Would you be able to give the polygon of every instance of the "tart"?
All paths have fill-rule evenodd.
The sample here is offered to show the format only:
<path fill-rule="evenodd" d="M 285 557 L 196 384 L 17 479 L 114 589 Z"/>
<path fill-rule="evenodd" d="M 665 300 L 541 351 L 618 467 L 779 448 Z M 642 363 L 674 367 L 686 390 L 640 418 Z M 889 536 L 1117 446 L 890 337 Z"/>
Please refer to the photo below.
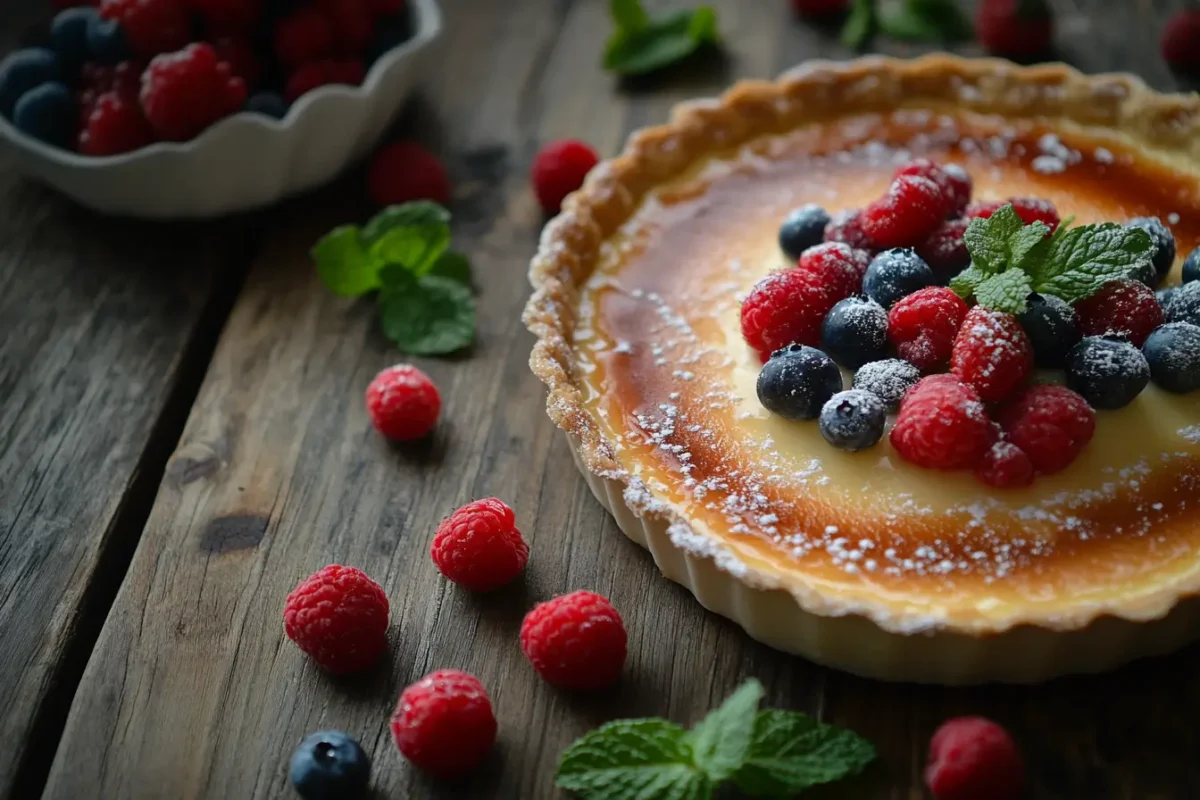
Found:
<path fill-rule="evenodd" d="M 867 206 L 888 187 L 898 166 L 916 157 L 960 165 L 972 175 L 977 203 L 1025 195 L 1045 198 L 1080 224 L 1153 215 L 1168 223 L 1179 247 L 1167 284 L 1178 283 L 1182 258 L 1200 244 L 1200 98 L 1157 94 L 1129 75 L 1086 76 L 1060 64 L 1022 68 L 1006 62 L 935 55 L 913 60 L 871 58 L 841 63 L 811 62 L 773 82 L 743 81 L 720 98 L 679 105 L 667 124 L 633 134 L 622 155 L 600 164 L 545 229 L 530 271 L 534 290 L 523 319 L 537 338 L 530 366 L 548 388 L 548 414 L 566 432 L 587 484 L 627 536 L 649 550 L 662 572 L 759 641 L 819 663 L 877 679 L 953 684 L 1041 681 L 1060 674 L 1098 671 L 1177 648 L 1200 633 L 1200 397 L 1148 386 L 1127 406 L 1096 412 L 1094 436 L 1074 462 L 1025 486 L 996 490 L 966 472 L 923 469 L 902 458 L 886 435 L 876 446 L 854 452 L 830 447 L 815 423 L 791 421 L 765 409 L 755 389 L 764 361 L 740 334 L 739 307 L 762 277 L 788 266 L 779 244 L 780 223 L 793 208 L 812 202 L 833 213 Z"/>

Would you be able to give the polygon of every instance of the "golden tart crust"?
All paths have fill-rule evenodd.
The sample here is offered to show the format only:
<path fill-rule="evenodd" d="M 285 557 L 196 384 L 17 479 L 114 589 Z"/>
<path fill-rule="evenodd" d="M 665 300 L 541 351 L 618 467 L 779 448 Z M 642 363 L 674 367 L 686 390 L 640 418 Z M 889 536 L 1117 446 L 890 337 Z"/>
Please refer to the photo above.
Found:
<path fill-rule="evenodd" d="M 1096 440 L 1070 470 L 1015 494 L 990 491 L 964 476 L 918 470 L 896 460 L 885 444 L 863 455 L 835 452 L 809 427 L 772 418 L 756 406 L 753 359 L 737 333 L 736 299 L 775 264 L 774 228 L 789 206 L 813 200 L 833 209 L 861 206 L 883 187 L 897 160 L 923 154 L 962 162 L 976 176 L 976 196 L 1047 195 L 1080 222 L 1148 214 L 1171 218 L 1183 255 L 1200 242 L 1200 98 L 1156 94 L 1131 75 L 1086 76 L 1062 65 L 1021 68 L 1007 62 L 936 55 L 909 61 L 873 58 L 844 63 L 811 62 L 773 82 L 746 81 L 716 100 L 682 104 L 666 125 L 635 133 L 620 156 L 599 165 L 547 226 L 530 270 L 535 291 L 523 318 L 537 338 L 530 366 L 549 388 L 548 414 L 568 435 L 588 485 L 630 538 L 648 548 L 666 576 L 688 587 L 704 606 L 734 620 L 756 639 L 819 662 L 875 678 L 946 683 L 1031 682 L 1066 673 L 1107 669 L 1137 657 L 1172 650 L 1200 633 L 1200 400 L 1150 390 L 1126 411 L 1102 412 Z"/>

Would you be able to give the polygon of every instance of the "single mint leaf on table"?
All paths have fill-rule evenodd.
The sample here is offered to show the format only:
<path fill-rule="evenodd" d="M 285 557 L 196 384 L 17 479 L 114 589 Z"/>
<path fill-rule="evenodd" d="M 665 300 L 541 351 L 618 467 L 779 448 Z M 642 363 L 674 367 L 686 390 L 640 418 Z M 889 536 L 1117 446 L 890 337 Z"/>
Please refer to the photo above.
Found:
<path fill-rule="evenodd" d="M 369 248 L 386 233 L 398 228 L 417 227 L 448 228 L 450 221 L 450 214 L 444 207 L 431 201 L 422 200 L 389 206 L 377 213 L 362 229 L 362 237 L 365 247 Z"/>
<path fill-rule="evenodd" d="M 964 234 L 964 241 L 972 259 L 972 265 L 985 272 L 992 274 L 1002 272 L 1008 265 L 1010 254 L 1009 242 L 1025 225 L 1009 203 L 996 210 L 989 218 L 975 218 L 971 220 Z"/>
<path fill-rule="evenodd" d="M 757 680 L 751 679 L 743 684 L 718 708 L 709 713 L 690 733 L 695 762 L 716 784 L 733 775 L 742 766 L 753 735 L 757 708 L 763 694 L 763 688 Z"/>
<path fill-rule="evenodd" d="M 349 225 L 335 228 L 319 240 L 309 252 L 316 265 L 319 276 L 328 289 L 339 296 L 358 297 L 379 287 L 379 274 L 382 264 L 372 259 L 362 245 L 359 228 Z"/>
<path fill-rule="evenodd" d="M 1102 223 L 1072 228 L 1053 238 L 1033 279 L 1033 289 L 1039 293 L 1055 295 L 1070 303 L 1089 297 L 1110 281 L 1125 277 L 1150 259 L 1152 246 L 1149 236 L 1139 228 L 1128 228 L 1112 223 Z"/>
<path fill-rule="evenodd" d="M 446 355 L 466 348 L 474 342 L 476 316 L 475 301 L 468 287 L 452 279 L 430 275 L 416 277 L 401 265 L 389 265 L 382 270 L 380 277 L 382 284 L 379 297 L 379 314 L 384 333 L 404 351 L 413 355 Z"/>
<path fill-rule="evenodd" d="M 855 50 L 860 50 L 871 37 L 877 25 L 876 14 L 874 0 L 854 0 L 850 13 L 843 25 L 840 35 L 841 44 L 848 49 Z"/>
<path fill-rule="evenodd" d="M 430 276 L 436 276 L 446 278 L 462 284 L 470 288 L 473 288 L 470 261 L 464 254 L 453 251 L 445 251 L 434 263 L 426 274 Z"/>
<path fill-rule="evenodd" d="M 631 29 L 617 26 L 607 44 L 604 59 L 604 68 L 624 76 L 649 73 L 684 59 L 705 44 L 716 44 L 719 40 L 716 11 L 709 7 L 702 7 L 691 11 L 681 10 L 657 19 L 648 19 L 643 26 Z"/>
<path fill-rule="evenodd" d="M 555 778 L 557 786 L 574 792 L 586 800 L 710 800 L 714 786 L 707 776 L 696 768 L 688 735 L 682 727 L 661 719 L 636 719 L 610 722 L 586 734 L 575 742 L 563 753 Z"/>
<path fill-rule="evenodd" d="M 963 299 L 969 299 L 973 296 L 976 289 L 983 281 L 990 277 L 990 274 L 973 265 L 952 278 L 948 286 Z"/>
<path fill-rule="evenodd" d="M 757 712 L 752 742 L 744 764 L 734 777 L 734 782 L 744 794 L 761 797 L 789 797 L 817 785 L 834 782 L 861 772 L 876 756 L 874 747 L 865 739 L 850 731 L 819 722 L 801 713 L 783 710 L 770 709 Z"/>
<path fill-rule="evenodd" d="M 955 0 L 906 0 L 885 9 L 879 16 L 878 23 L 881 31 L 891 37 L 905 41 L 928 42 L 963 40 L 973 37 L 973 25 Z"/>
<path fill-rule="evenodd" d="M 617 29 L 629 32 L 633 32 L 645 27 L 650 21 L 647 13 L 639 0 L 611 0 L 610 7 L 610 12 Z"/>
<path fill-rule="evenodd" d="M 417 276 L 427 273 L 450 245 L 451 234 L 447 215 L 441 207 L 431 203 L 418 203 L 392 207 L 383 212 L 364 228 L 363 236 L 370 258 L 384 264 L 400 264 Z"/>
<path fill-rule="evenodd" d="M 988 309 L 1015 314 L 1025 311 L 1028 297 L 1032 290 L 1030 277 L 1020 269 L 1010 269 L 1002 273 L 987 278 L 976 286 L 974 292 L 975 298 L 980 305 Z"/>

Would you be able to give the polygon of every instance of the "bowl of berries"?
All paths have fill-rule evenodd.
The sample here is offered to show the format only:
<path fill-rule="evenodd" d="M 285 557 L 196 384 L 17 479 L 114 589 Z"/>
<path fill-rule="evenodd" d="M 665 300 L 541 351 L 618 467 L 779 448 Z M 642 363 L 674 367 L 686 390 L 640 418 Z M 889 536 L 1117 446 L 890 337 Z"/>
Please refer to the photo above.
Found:
<path fill-rule="evenodd" d="M 153 219 L 214 217 L 263 207 L 327 182 L 375 146 L 419 78 L 443 23 L 436 0 L 98 0 L 62 0 L 44 43 L 10 53 L 0 64 L 0 144 L 13 154 L 16 169 L 101 213 Z"/>

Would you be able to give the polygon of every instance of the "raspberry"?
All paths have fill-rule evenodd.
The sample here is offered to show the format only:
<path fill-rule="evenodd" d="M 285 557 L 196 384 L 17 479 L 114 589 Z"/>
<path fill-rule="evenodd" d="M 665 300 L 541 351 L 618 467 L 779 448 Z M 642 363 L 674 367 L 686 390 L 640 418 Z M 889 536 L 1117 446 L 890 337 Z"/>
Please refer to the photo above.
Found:
<path fill-rule="evenodd" d="M 968 312 L 968 307 L 964 300 L 947 287 L 927 287 L 903 298 L 894 305 L 888 314 L 888 337 L 900 357 L 923 371 L 931 371 L 946 363 L 950 358 L 955 338 Z"/>
<path fill-rule="evenodd" d="M 999 414 L 999 420 L 1010 442 L 1025 452 L 1037 471 L 1044 474 L 1053 474 L 1066 468 L 1078 455 L 1092 438 L 1095 428 L 1095 413 L 1082 396 L 1063 386 L 1049 385 L 1032 385 L 1016 396 Z"/>
<path fill-rule="evenodd" d="M 862 228 L 862 210 L 850 210 L 835 214 L 824 230 L 824 241 L 829 242 L 840 242 L 848 245 L 853 248 L 871 251 L 875 249 L 874 244 Z"/>
<path fill-rule="evenodd" d="M 470 674 L 456 670 L 439 670 L 428 675 L 403 690 L 391 719 L 391 729 L 397 748 L 415 766 L 437 777 L 450 778 L 469 772 L 480 763 L 495 743 L 497 724 L 488 695 L 479 680 Z"/>
<path fill-rule="evenodd" d="M 1034 466 L 1028 455 L 1019 448 L 1007 441 L 996 441 L 986 452 L 975 468 L 975 477 L 985 484 L 997 488 L 1007 488 L 1029 486 L 1034 480 Z"/>
<path fill-rule="evenodd" d="M 853 249 L 846 244 L 830 242 L 810 248 L 801 255 L 798 264 L 798 269 L 808 272 L 815 276 L 835 299 L 839 300 L 861 292 L 864 275 L 871 260 L 871 255 L 865 251 Z"/>
<path fill-rule="evenodd" d="M 1084 336 L 1100 336 L 1108 334 L 1126 337 L 1139 348 L 1154 329 L 1162 325 L 1164 320 L 1162 308 L 1151 289 L 1139 281 L 1131 279 L 1118 279 L 1105 284 L 1092 296 L 1076 302 L 1074 307 L 1078 317 L 1081 331 Z"/>
<path fill-rule="evenodd" d="M 305 94 L 322 86 L 337 84 L 360 85 L 365 76 L 365 68 L 361 61 L 345 61 L 323 60 L 302 65 L 290 76 L 285 87 L 284 98 L 290 104 Z"/>
<path fill-rule="evenodd" d="M 151 143 L 154 139 L 153 133 L 136 100 L 114 91 L 99 96 L 85 118 L 78 140 L 78 150 L 85 155 L 100 156 L 114 155 L 138 149 Z"/>
<path fill-rule="evenodd" d="M 979 7 L 976 19 L 977 34 L 980 42 L 989 53 L 1012 58 L 1031 58 L 1047 53 L 1051 46 L 1054 32 L 1053 17 L 1044 0 L 983 0 Z"/>
<path fill-rule="evenodd" d="M 305 580 L 287 597 L 284 613 L 286 635 L 293 641 L 322 668 L 333 674 L 346 674 L 363 671 L 373 665 L 386 648 L 389 607 L 388 600 L 382 588 L 359 569 L 334 564 L 323 568 Z"/>
<path fill-rule="evenodd" d="M 1027 379 L 1033 367 L 1034 359 L 1032 344 L 1017 318 L 1013 315 L 975 306 L 966 316 L 954 342 L 951 360 L 951 371 L 961 380 L 974 388 L 985 402 L 998 402 L 1008 397 Z"/>
<path fill-rule="evenodd" d="M 946 216 L 948 205 L 938 185 L 931 180 L 922 176 L 903 175 L 893 181 L 885 195 L 872 203 L 862 213 L 862 229 L 879 249 L 913 247 L 921 243 L 939 226 Z"/>
<path fill-rule="evenodd" d="M 190 23 L 187 9 L 181 0 L 101 0 L 99 13 L 102 18 L 115 21 L 120 27 L 131 50 L 137 55 L 148 58 L 164 53 L 179 50 L 187 45 L 191 38 Z"/>
<path fill-rule="evenodd" d="M 413 142 L 396 142 L 383 146 L 373 157 L 368 173 L 368 186 L 371 197 L 380 207 L 422 199 L 429 199 L 445 206 L 450 202 L 452 189 L 444 167 L 437 157 L 423 147 Z"/>
<path fill-rule="evenodd" d="M 122 61 L 115 66 L 92 64 L 86 64 L 82 67 L 79 97 L 81 116 L 81 128 L 86 126 L 88 118 L 100 96 L 109 92 L 115 92 L 131 100 L 135 104 L 139 103 L 138 98 L 145 64 L 140 61 Z"/>
<path fill-rule="evenodd" d="M 285 67 L 294 70 L 303 64 L 328 58 L 332 55 L 335 47 L 335 36 L 333 27 L 329 19 L 317 8 L 310 6 L 303 6 L 279 21 L 275 29 L 274 49 L 276 56 Z"/>
<path fill-rule="evenodd" d="M 1014 800 L 1021 795 L 1024 785 L 1024 767 L 1017 746 L 1009 734 L 996 723 L 981 717 L 960 717 L 947 720 L 935 732 L 931 740 L 929 757 L 925 772 L 925 781 L 935 800 Z"/>
<path fill-rule="evenodd" d="M 215 122 L 237 111 L 245 101 L 247 94 L 245 81 L 233 75 L 229 64 L 218 60 L 215 50 L 208 43 L 194 43 L 177 52 L 157 56 L 150 63 L 142 78 L 141 103 L 146 117 L 157 135 L 164 140 L 183 141 L 193 138 Z"/>
<path fill-rule="evenodd" d="M 515 526 L 513 510 L 496 498 L 486 498 L 461 507 L 441 523 L 431 544 L 431 557 L 441 573 L 470 591 L 488 592 L 510 582 L 520 574 L 528 561 L 528 546 Z"/>
<path fill-rule="evenodd" d="M 200 17 L 210 34 L 223 35 L 244 35 L 250 33 L 263 15 L 263 0 L 185 0 L 191 10 Z"/>
<path fill-rule="evenodd" d="M 1052 232 L 1056 230 L 1061 220 L 1054 204 L 1047 199 L 1028 197 L 1015 197 L 1002 201 L 996 201 L 969 205 L 965 213 L 966 218 L 989 218 L 993 213 L 1004 205 L 1011 204 L 1014 211 L 1026 225 L 1031 224 L 1036 221 L 1040 221 L 1049 226 Z"/>
<path fill-rule="evenodd" d="M 241 78 L 246 84 L 248 91 L 253 91 L 260 83 L 263 70 L 252 44 L 246 38 L 230 37 L 216 38 L 212 43 L 220 61 L 229 63 L 232 74 Z"/>
<path fill-rule="evenodd" d="M 964 213 L 964 217 L 969 221 L 970 219 L 979 218 L 985 219 L 990 218 L 993 213 L 1003 206 L 1007 204 L 1007 201 L 986 201 L 969 204 Z"/>
<path fill-rule="evenodd" d="M 316 0 L 316 5 L 329 21 L 333 33 L 336 51 L 347 56 L 359 56 L 364 52 L 371 40 L 374 33 L 374 15 L 365 0 Z"/>
<path fill-rule="evenodd" d="M 565 689 L 586 690 L 603 688 L 617 680 L 623 667 L 627 650 L 627 636 L 622 619 L 606 598 L 588 591 L 577 591 L 534 606 L 523 620 L 520 635 L 523 651 L 535 669 L 545 681 Z"/>
<path fill-rule="evenodd" d="M 924 378 L 906 394 L 901 403 L 897 420 L 890 434 L 890 441 L 901 457 L 919 466 L 932 469 L 957 469 L 975 466 L 992 444 L 991 425 L 982 402 L 973 388 L 944 373 Z"/>
<path fill-rule="evenodd" d="M 802 269 L 795 268 L 772 273 L 756 284 L 741 306 L 741 330 L 745 341 L 758 352 L 764 363 L 774 351 L 791 344 L 800 344 L 815 347 L 819 345 L 824 318 L 836 302 L 819 277 Z"/>
<path fill-rule="evenodd" d="M 962 214 L 970 202 L 973 184 L 969 174 L 958 165 L 952 164 L 942 167 L 927 159 L 919 158 L 902 167 L 894 174 L 894 178 L 905 176 L 914 176 L 925 177 L 937 184 L 946 203 L 946 217 L 956 217 Z"/>
<path fill-rule="evenodd" d="M 1161 51 L 1164 59 L 1171 68 L 1183 72 L 1200 73 L 1200 9 L 1179 11 L 1166 23 L 1161 39 Z"/>
<path fill-rule="evenodd" d="M 965 218 L 945 222 L 920 245 L 916 249 L 917 254 L 930 266 L 938 280 L 944 284 L 969 266 L 970 256 L 965 244 L 964 235 L 969 222 Z"/>
<path fill-rule="evenodd" d="M 428 376 L 413 365 L 400 364 L 381 371 L 372 381 L 366 393 L 366 402 L 368 413 L 376 429 L 388 439 L 401 442 L 415 440 L 428 435 L 435 425 L 441 411 L 441 400 L 437 388 Z"/>
<path fill-rule="evenodd" d="M 599 156 L 591 146 L 579 140 L 562 140 L 545 145 L 535 156 L 531 172 L 531 179 L 536 197 L 545 214 L 552 215 L 560 211 L 562 202 L 568 195 L 581 187 L 587 175 L 599 160 Z"/>

